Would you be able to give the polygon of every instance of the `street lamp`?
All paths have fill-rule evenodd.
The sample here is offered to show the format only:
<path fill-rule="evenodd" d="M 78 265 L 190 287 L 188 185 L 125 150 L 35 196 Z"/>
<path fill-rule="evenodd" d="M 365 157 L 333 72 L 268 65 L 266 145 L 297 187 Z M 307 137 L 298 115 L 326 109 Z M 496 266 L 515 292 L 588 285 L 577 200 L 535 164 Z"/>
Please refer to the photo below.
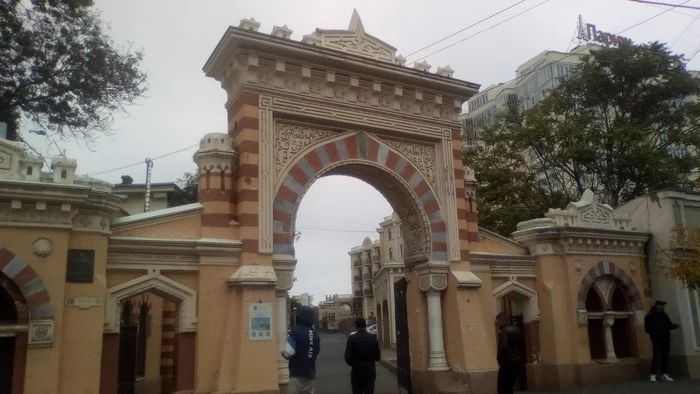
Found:
<path fill-rule="evenodd" d="M 295 327 L 296 325 L 297 311 L 297 307 L 293 307 L 293 313 L 294 311 L 293 315 L 294 319 L 293 317 L 293 325 L 291 326 Z"/>

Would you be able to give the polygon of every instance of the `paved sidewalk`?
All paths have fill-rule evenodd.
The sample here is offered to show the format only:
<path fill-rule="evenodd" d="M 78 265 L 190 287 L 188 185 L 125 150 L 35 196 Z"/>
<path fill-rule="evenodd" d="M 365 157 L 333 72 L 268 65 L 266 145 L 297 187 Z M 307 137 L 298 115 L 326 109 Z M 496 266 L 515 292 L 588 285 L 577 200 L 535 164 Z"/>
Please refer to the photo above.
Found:
<path fill-rule="evenodd" d="M 644 394 L 696 394 L 700 393 L 700 381 L 688 380 L 678 380 L 674 382 L 659 382 L 637 381 L 586 388 L 580 388 L 557 391 L 549 392 L 545 392 L 548 394 Z"/>
<path fill-rule="evenodd" d="M 342 334 L 319 332 L 321 339 L 321 347 L 319 356 L 317 362 L 317 368 L 315 392 L 319 394 L 351 394 L 350 375 L 350 367 L 345 363 L 344 355 L 347 338 Z M 377 376 L 375 388 L 375 394 L 388 394 L 399 393 L 396 375 L 379 363 L 377 365 Z M 407 393 L 403 389 L 402 393 Z"/>

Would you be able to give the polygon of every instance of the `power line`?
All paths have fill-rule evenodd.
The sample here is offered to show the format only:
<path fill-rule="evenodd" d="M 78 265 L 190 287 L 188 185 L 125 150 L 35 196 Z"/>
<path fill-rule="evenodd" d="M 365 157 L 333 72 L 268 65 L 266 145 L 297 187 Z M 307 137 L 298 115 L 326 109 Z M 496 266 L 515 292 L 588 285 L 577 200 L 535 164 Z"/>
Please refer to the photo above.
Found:
<path fill-rule="evenodd" d="M 534 73 L 538 71 L 548 67 L 554 64 L 562 62 L 568 58 L 580 54 L 576 53 L 570 53 L 560 59 L 545 64 L 541 66 L 503 83 L 487 89 L 483 91 L 478 93 L 480 95 L 498 87 L 502 85 L 517 81 Z M 634 25 L 633 26 L 622 31 L 617 33 L 617 35 L 650 20 L 656 17 L 664 14 L 669 11 L 673 9 L 673 8 L 659 13 L 654 16 Z M 696 53 L 685 63 L 688 64 L 697 53 Z"/>
<path fill-rule="evenodd" d="M 642 0 L 628 0 L 628 1 L 645 4 L 648 4 L 664 6 L 670 6 L 674 8 L 683 8 L 696 10 L 700 10 L 700 7 L 692 6 L 688 6 L 684 5 L 689 1 L 686 1 L 680 4 L 673 4 L 658 2 Z"/>
<path fill-rule="evenodd" d="M 698 15 L 694 18 L 691 21 L 686 27 L 676 40 L 673 43 L 670 48 L 673 48 L 675 45 L 685 34 L 695 22 L 700 15 L 700 13 L 698 13 Z"/>
<path fill-rule="evenodd" d="M 474 34 L 449 45 L 427 55 L 411 63 L 415 64 L 431 56 L 441 52 L 465 41 L 481 34 L 515 18 L 551 1 L 552 0 L 546 0 L 517 14 L 485 29 L 478 32 Z"/>
<path fill-rule="evenodd" d="M 296 226 L 296 229 L 306 230 L 319 231 L 343 232 L 350 233 L 375 233 L 377 229 L 370 230 L 348 229 L 336 229 L 317 227 L 306 227 Z"/>
<path fill-rule="evenodd" d="M 674 8 L 669 8 L 660 13 L 657 14 L 640 22 L 616 34 L 621 34 L 638 26 L 664 14 L 669 12 Z M 691 0 L 687 0 L 677 6 L 680 6 L 689 2 Z"/>
<path fill-rule="evenodd" d="M 90 176 L 95 176 L 117 171 L 133 167 L 139 165 L 141 165 L 145 162 L 140 161 L 135 163 L 123 166 L 102 171 L 88 174 Z M 167 153 L 156 157 L 151 159 L 153 161 L 173 155 L 193 148 L 199 146 L 199 143 L 190 146 L 173 151 Z"/>
<path fill-rule="evenodd" d="M 421 52 L 426 49 L 446 40 L 452 37 L 484 22 L 522 3 L 528 0 L 521 0 L 521 1 L 501 10 L 466 27 L 452 34 L 447 36 L 424 47 L 407 55 L 406 58 L 410 57 L 415 54 Z"/>

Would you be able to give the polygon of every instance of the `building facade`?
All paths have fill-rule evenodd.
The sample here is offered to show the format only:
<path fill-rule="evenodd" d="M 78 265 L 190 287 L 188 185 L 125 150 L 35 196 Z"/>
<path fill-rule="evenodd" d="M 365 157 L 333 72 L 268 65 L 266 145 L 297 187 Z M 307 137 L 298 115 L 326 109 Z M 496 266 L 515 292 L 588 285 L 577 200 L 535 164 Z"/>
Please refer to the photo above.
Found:
<path fill-rule="evenodd" d="M 508 82 L 489 86 L 481 93 L 470 99 L 467 105 L 468 111 L 460 116 L 465 134 L 465 146 L 478 145 L 478 137 L 471 126 L 478 122 L 487 122 L 506 107 L 510 103 L 518 103 L 522 110 L 528 110 L 541 101 L 550 90 L 558 86 L 558 81 L 572 72 L 575 66 L 581 62 L 582 56 L 590 54 L 590 50 L 600 46 L 595 44 L 585 44 L 574 48 L 569 52 L 545 51 L 532 58 L 518 67 L 516 71 L 515 79 Z"/>
<path fill-rule="evenodd" d="M 114 193 L 125 197 L 121 204 L 122 209 L 131 215 L 145 212 L 145 200 L 147 188 L 145 183 L 139 184 L 135 184 L 130 176 L 126 175 L 122 177 L 122 183 L 113 186 Z M 149 211 L 153 211 L 171 207 L 170 198 L 179 188 L 176 183 L 168 182 L 170 183 L 152 183 L 150 189 L 149 202 Z"/>
<path fill-rule="evenodd" d="M 292 296 L 293 299 L 297 301 L 300 305 L 305 306 L 311 306 L 312 304 L 312 299 L 313 297 L 307 293 L 302 293 L 304 294 L 296 295 Z"/>
<path fill-rule="evenodd" d="M 331 332 L 335 332 L 347 328 L 348 325 L 354 325 L 354 319 L 356 315 L 353 309 L 353 303 L 354 299 L 352 295 L 348 294 L 336 294 L 326 297 L 325 301 L 318 302 L 320 329 Z"/>
<path fill-rule="evenodd" d="M 348 253 L 350 257 L 352 287 L 353 307 L 355 314 L 368 320 L 374 320 L 376 315 L 376 311 L 374 307 L 374 295 L 371 280 L 373 276 L 377 273 L 381 265 L 381 250 L 379 240 L 372 241 L 368 236 L 361 245 L 352 248 Z"/>
<path fill-rule="evenodd" d="M 677 190 L 664 190 L 657 193 L 654 199 L 650 196 L 644 196 L 630 201 L 615 209 L 615 211 L 630 216 L 631 225 L 642 231 L 650 233 L 651 239 L 647 250 L 648 254 L 646 270 L 650 275 L 644 291 L 654 299 L 667 301 L 666 311 L 673 321 L 681 325 L 681 329 L 672 332 L 670 364 L 670 372 L 682 376 L 689 376 L 693 378 L 700 378 L 700 301 L 697 290 L 687 288 L 679 281 L 667 275 L 673 266 L 677 245 L 674 244 L 673 235 L 674 229 L 681 227 L 692 229 L 700 229 L 700 193 Z"/>

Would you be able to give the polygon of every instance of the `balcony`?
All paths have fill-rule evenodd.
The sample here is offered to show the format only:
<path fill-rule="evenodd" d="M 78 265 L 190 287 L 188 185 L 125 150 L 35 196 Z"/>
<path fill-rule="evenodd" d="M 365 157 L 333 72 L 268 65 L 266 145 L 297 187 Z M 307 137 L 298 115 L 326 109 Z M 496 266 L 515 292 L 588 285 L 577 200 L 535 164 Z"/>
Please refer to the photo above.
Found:
<path fill-rule="evenodd" d="M 354 293 L 355 296 L 362 296 L 362 291 L 358 290 L 357 289 Z"/>
<path fill-rule="evenodd" d="M 371 295 L 373 294 L 372 289 L 365 289 L 363 293 L 365 294 L 363 295 Z"/>
<path fill-rule="evenodd" d="M 356 282 L 361 281 L 362 279 L 362 277 L 358 275 L 354 275 L 356 276 L 353 276 L 353 280 Z"/>
<path fill-rule="evenodd" d="M 370 273 L 363 273 L 363 279 L 366 280 L 370 280 L 372 276 Z"/>
<path fill-rule="evenodd" d="M 358 260 L 356 260 L 352 262 L 353 267 L 361 267 L 361 262 Z"/>

